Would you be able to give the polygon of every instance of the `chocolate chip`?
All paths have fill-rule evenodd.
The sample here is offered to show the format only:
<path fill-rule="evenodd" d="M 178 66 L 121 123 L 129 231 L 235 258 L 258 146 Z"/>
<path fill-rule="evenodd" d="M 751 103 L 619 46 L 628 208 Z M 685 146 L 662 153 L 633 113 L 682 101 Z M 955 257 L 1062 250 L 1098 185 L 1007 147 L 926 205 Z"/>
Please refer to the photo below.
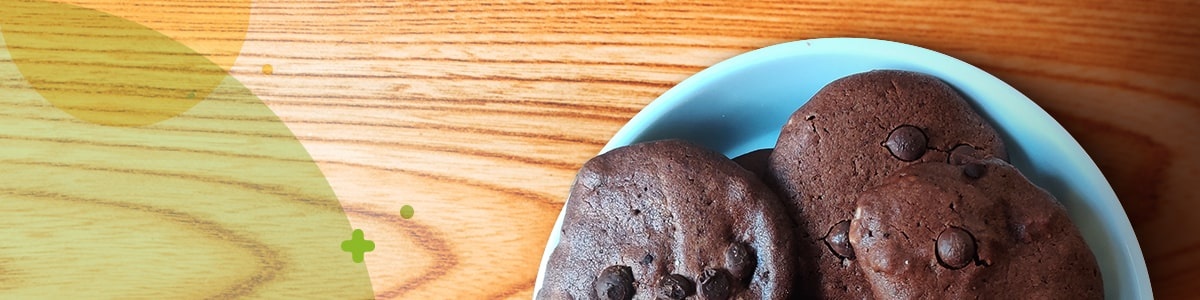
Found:
<path fill-rule="evenodd" d="M 756 266 L 756 262 L 755 255 L 748 245 L 739 242 L 735 242 L 728 247 L 725 254 L 725 260 L 726 266 L 734 277 L 741 279 L 741 281 L 748 283 L 751 279 Z"/>
<path fill-rule="evenodd" d="M 959 144 L 950 151 L 947 158 L 947 162 L 953 165 L 962 165 L 979 158 L 976 155 L 976 150 L 973 146 L 965 144 Z"/>
<path fill-rule="evenodd" d="M 977 179 L 982 177 L 986 172 L 986 168 L 983 164 L 977 163 L 970 163 L 965 165 L 963 170 L 965 175 L 971 178 Z"/>
<path fill-rule="evenodd" d="M 927 138 L 921 129 L 910 125 L 903 125 L 894 129 L 889 135 L 885 144 L 893 156 L 903 161 L 914 161 L 920 158 L 927 150 Z"/>
<path fill-rule="evenodd" d="M 951 227 L 942 231 L 938 237 L 936 247 L 937 256 L 940 263 L 945 267 L 951 269 L 959 269 L 964 267 L 976 259 L 976 244 L 974 239 L 970 233 L 958 227 Z"/>
<path fill-rule="evenodd" d="M 830 228 L 825 239 L 825 243 L 834 254 L 845 259 L 854 259 L 855 255 L 852 247 L 849 241 L 848 234 L 850 226 L 850 222 L 847 220 L 843 220 Z"/>
<path fill-rule="evenodd" d="M 716 269 L 706 269 L 699 278 L 700 288 L 700 295 L 702 299 L 713 300 L 723 300 L 728 299 L 731 293 L 731 287 L 729 277 L 725 271 Z"/>
<path fill-rule="evenodd" d="M 631 267 L 615 265 L 606 268 L 600 272 L 593 284 L 594 292 L 599 299 L 614 300 L 627 300 L 632 299 L 635 291 L 633 285 L 633 277 Z"/>
<path fill-rule="evenodd" d="M 692 282 L 682 275 L 677 274 L 673 274 L 667 276 L 660 280 L 660 288 L 659 299 L 667 299 L 678 300 L 683 299 L 694 293 L 694 286 Z"/>

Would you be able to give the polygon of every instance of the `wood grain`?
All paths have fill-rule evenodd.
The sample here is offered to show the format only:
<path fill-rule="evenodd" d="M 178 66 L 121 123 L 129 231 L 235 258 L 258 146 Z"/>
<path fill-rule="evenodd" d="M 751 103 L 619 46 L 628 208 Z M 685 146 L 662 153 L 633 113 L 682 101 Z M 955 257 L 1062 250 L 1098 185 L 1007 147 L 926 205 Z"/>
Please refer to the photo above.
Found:
<path fill-rule="evenodd" d="M 243 42 L 230 72 L 275 111 L 314 158 L 336 193 L 355 228 L 362 228 L 378 245 L 366 258 L 378 299 L 529 299 L 545 241 L 577 168 L 638 110 L 673 85 L 712 64 L 747 51 L 782 42 L 819 37 L 868 37 L 915 44 L 960 58 L 1006 80 L 1056 117 L 1083 145 L 1113 185 L 1133 223 L 1146 257 L 1156 297 L 1175 299 L 1200 296 L 1200 236 L 1189 233 L 1200 227 L 1200 192 L 1194 186 L 1200 170 L 1200 102 L 1200 3 L 1193 1 L 1007 1 L 994 3 L 925 1 L 870 2 L 776 1 L 735 2 L 712 0 L 654 1 L 408 1 L 254 0 L 250 4 L 244 39 L 229 35 L 227 25 L 209 27 L 189 15 L 246 13 L 235 1 L 194 1 L 175 5 L 99 0 L 70 2 L 126 15 L 153 14 L 172 16 L 145 21 L 191 39 Z M 400 207 L 407 204 L 416 208 L 414 219 L 399 219 Z M 270 76 L 261 71 L 267 63 L 273 67 Z"/>

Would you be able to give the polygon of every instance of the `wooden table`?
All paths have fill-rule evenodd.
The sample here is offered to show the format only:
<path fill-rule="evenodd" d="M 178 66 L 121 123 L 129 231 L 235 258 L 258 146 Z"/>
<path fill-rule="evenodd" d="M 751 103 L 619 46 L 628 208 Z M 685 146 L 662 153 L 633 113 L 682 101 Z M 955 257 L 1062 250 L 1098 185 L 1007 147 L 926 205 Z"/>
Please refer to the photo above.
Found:
<path fill-rule="evenodd" d="M 1086 149 L 1113 185 L 1132 221 L 1147 261 L 1156 296 L 1167 300 L 1200 296 L 1200 212 L 1200 191 L 1195 186 L 1200 171 L 1200 50 L 1200 3 L 1193 1 L 1055 1 L 994 3 L 921 1 L 834 4 L 814 1 L 478 1 L 178 0 L 144 3 L 135 1 L 65 0 L 140 22 L 196 49 L 225 68 L 263 100 L 297 136 L 325 174 L 349 216 L 352 225 L 371 234 L 379 247 L 365 257 L 378 298 L 440 299 L 529 298 L 546 239 L 577 169 L 643 106 L 680 81 L 714 63 L 751 50 L 787 41 L 824 37 L 867 37 L 913 44 L 955 56 L 1006 80 L 1052 114 Z M 395 218 L 403 204 L 416 208 L 411 220 Z"/>

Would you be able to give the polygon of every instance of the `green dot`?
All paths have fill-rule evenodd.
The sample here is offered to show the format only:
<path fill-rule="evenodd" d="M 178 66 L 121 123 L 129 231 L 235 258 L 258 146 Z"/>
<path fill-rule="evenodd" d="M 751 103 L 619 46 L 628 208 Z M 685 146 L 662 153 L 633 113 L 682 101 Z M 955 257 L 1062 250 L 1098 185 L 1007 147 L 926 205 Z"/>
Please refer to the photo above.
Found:
<path fill-rule="evenodd" d="M 400 209 L 401 217 L 405 219 L 409 219 L 413 216 L 415 212 L 413 207 L 409 205 L 405 205 Z"/>

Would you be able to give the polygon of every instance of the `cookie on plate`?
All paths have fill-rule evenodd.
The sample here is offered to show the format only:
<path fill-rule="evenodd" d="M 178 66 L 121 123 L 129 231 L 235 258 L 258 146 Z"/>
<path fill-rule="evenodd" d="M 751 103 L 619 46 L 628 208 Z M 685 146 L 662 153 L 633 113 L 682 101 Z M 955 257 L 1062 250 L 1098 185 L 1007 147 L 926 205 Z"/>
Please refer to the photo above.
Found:
<path fill-rule="evenodd" d="M 810 267 L 800 272 L 805 277 L 816 278 L 800 289 L 813 294 L 807 296 L 831 299 L 862 299 L 871 297 L 862 273 L 853 265 L 855 254 L 846 237 L 854 205 L 852 196 L 877 185 L 894 171 L 911 164 L 931 161 L 959 163 L 968 158 L 997 157 L 1007 159 L 1004 144 L 994 129 L 981 117 L 950 86 L 931 76 L 907 71 L 880 70 L 856 74 L 836 80 L 823 88 L 791 116 L 782 130 L 775 149 L 770 155 L 771 181 L 798 225 L 798 254 L 800 260 L 813 262 Z"/>
<path fill-rule="evenodd" d="M 771 183 L 764 181 L 770 179 L 769 158 L 773 148 L 765 148 L 752 151 L 731 159 L 744 168 L 752 172 L 770 186 Z"/>
<path fill-rule="evenodd" d="M 1096 260 L 1064 209 L 1050 194 L 1031 183 L 1012 166 L 996 158 L 956 165 L 935 162 L 919 164 L 899 170 L 881 186 L 860 194 L 849 230 L 849 243 L 855 251 L 857 265 L 866 276 L 876 299 L 969 299 L 992 298 L 1019 293 L 1023 299 L 1103 299 L 1102 281 Z"/>
<path fill-rule="evenodd" d="M 678 140 L 641 143 L 618 148 L 589 160 L 579 172 L 566 205 L 560 241 L 551 255 L 539 299 L 785 299 L 791 296 L 796 262 L 793 254 L 793 226 L 776 196 L 751 173 L 721 154 Z"/>

